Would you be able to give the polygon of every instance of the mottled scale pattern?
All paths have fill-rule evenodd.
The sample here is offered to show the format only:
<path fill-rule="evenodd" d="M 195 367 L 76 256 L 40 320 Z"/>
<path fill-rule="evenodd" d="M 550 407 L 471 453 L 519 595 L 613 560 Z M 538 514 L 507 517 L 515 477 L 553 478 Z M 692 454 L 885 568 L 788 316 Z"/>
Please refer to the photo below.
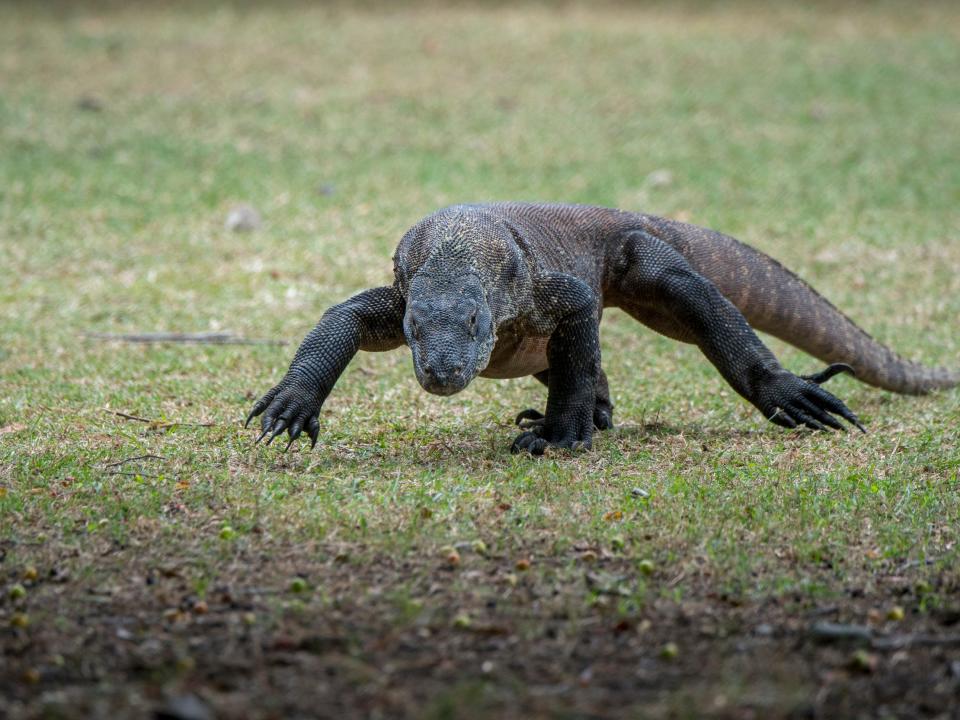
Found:
<path fill-rule="evenodd" d="M 478 375 L 499 379 L 531 374 L 548 387 L 546 413 L 527 410 L 519 415 L 526 430 L 515 441 L 512 449 L 540 453 L 548 446 L 589 447 L 594 429 L 611 427 L 613 409 L 606 377 L 600 366 L 598 327 L 604 307 L 619 307 L 644 324 L 668 336 L 697 345 L 732 386 L 774 422 L 787 427 L 840 428 L 834 414 L 860 427 L 854 413 L 819 385 L 848 365 L 859 380 L 900 393 L 920 393 L 960 383 L 959 372 L 906 361 L 873 339 L 793 273 L 769 257 L 721 233 L 654 216 L 605 208 L 560 204 L 498 203 L 450 206 L 421 220 L 402 237 L 394 257 L 395 285 L 366 291 L 329 310 L 301 345 L 284 380 L 257 403 L 248 419 L 262 414 L 262 437 L 287 431 L 293 441 L 303 431 L 316 443 L 318 410 L 356 350 L 384 351 L 406 343 L 410 348 L 415 372 L 424 389 L 444 395 L 459 391 Z M 833 365 L 814 376 L 799 377 L 784 369 L 756 335 L 753 328 L 768 332 Z"/>

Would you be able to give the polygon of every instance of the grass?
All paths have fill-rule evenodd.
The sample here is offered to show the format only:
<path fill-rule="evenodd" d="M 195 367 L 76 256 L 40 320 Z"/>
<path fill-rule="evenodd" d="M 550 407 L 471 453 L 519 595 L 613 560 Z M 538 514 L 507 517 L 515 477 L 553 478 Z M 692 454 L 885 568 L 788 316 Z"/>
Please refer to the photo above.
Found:
<path fill-rule="evenodd" d="M 916 360 L 956 366 L 960 307 L 960 75 L 960 12 L 949 4 L 682 5 L 317 7 L 293 4 L 0 5 L 0 563 L 1 715 L 138 716 L 171 698 L 194 692 L 224 717 L 296 715 L 328 703 L 330 715 L 529 716 L 776 716 L 796 712 L 936 714 L 951 703 L 949 646 L 881 653 L 871 673 L 850 670 L 848 647 L 811 645 L 804 631 L 811 616 L 872 625 L 879 632 L 945 634 L 956 610 L 960 495 L 957 391 L 904 399 L 840 378 L 831 387 L 869 424 L 868 436 L 782 433 L 737 397 L 696 350 L 659 337 L 616 312 L 604 318 L 603 347 L 619 428 L 596 439 L 593 453 L 533 459 L 508 455 L 514 413 L 545 401 L 533 380 L 479 381 L 449 400 L 420 392 L 405 352 L 358 356 L 327 401 L 317 450 L 256 447 L 240 425 L 253 400 L 281 377 L 295 345 L 327 306 L 364 287 L 390 282 L 392 248 L 407 227 L 441 205 L 471 200 L 548 199 L 640 209 L 721 229 L 773 255 L 808 279 L 870 332 Z M 288 347 L 132 345 L 91 340 L 85 332 L 210 331 L 288 340 Z M 264 215 L 264 227 L 248 235 L 227 231 L 223 220 L 234 203 L 250 203 Z M 816 362 L 772 340 L 787 367 L 808 372 Z M 895 604 L 907 610 L 901 625 L 882 620 Z M 675 662 L 658 654 L 667 641 L 680 646 Z M 905 667 L 918 674 L 900 693 Z M 19 582 L 27 597 L 6 597 Z"/>

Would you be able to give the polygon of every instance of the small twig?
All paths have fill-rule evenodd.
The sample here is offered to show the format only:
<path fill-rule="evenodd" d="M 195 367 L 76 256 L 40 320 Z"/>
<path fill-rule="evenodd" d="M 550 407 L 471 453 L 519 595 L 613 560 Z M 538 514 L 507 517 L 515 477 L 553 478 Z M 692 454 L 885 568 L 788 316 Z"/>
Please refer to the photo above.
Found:
<path fill-rule="evenodd" d="M 824 607 L 816 608 L 808 612 L 807 616 L 811 618 L 823 617 L 837 613 L 840 609 L 838 605 L 830 605 Z"/>
<path fill-rule="evenodd" d="M 878 637 L 872 628 L 862 625 L 844 624 L 825 622 L 813 623 L 809 631 L 814 638 L 823 641 L 857 641 L 868 643 L 872 649 L 883 651 L 899 650 L 919 646 L 960 646 L 960 634 L 946 635 L 933 635 L 917 634 L 882 636 Z"/>
<path fill-rule="evenodd" d="M 885 638 L 877 638 L 872 641 L 872 648 L 879 650 L 898 650 L 918 646 L 960 646 L 960 634 L 938 636 L 932 635 L 902 635 Z"/>
<path fill-rule="evenodd" d="M 808 632 L 816 639 L 825 642 L 846 640 L 869 641 L 873 640 L 873 630 L 867 626 L 837 623 L 822 621 L 813 624 Z"/>
<path fill-rule="evenodd" d="M 118 416 L 125 419 L 145 423 L 150 425 L 155 428 L 164 429 L 174 427 L 215 427 L 216 423 L 201 423 L 191 422 L 171 421 L 167 422 L 140 417 L 117 411 L 104 410 L 106 412 Z"/>
<path fill-rule="evenodd" d="M 155 459 L 161 460 L 165 459 L 163 456 L 152 454 L 143 455 L 122 459 L 118 461 L 108 463 L 104 466 L 107 468 L 121 466 L 129 462 L 132 462 L 140 460 Z"/>
<path fill-rule="evenodd" d="M 682 581 L 686 574 L 686 569 L 684 568 L 671 580 L 667 582 L 666 587 L 672 588 L 679 584 Z"/>
<path fill-rule="evenodd" d="M 125 419 L 151 424 L 155 422 L 155 421 L 149 419 L 131 415 L 129 414 L 118 411 L 106 411 L 112 414 L 118 416 Z"/>
<path fill-rule="evenodd" d="M 112 471 L 105 473 L 109 476 L 125 476 L 147 478 L 156 478 L 159 476 L 156 475 L 144 473 L 125 471 Z"/>
<path fill-rule="evenodd" d="M 929 565 L 933 564 L 934 560 L 933 558 L 925 558 L 924 560 L 916 559 L 908 560 L 904 562 L 895 570 L 895 574 L 899 575 L 910 569 L 918 567 L 922 565 Z"/>
<path fill-rule="evenodd" d="M 84 332 L 84 336 L 93 339 L 137 343 L 172 343 L 195 344 L 244 345 L 286 345 L 288 341 L 271 339 L 249 339 L 236 336 L 231 333 L 217 332 L 193 333 L 166 332 L 122 334 L 95 332 Z"/>

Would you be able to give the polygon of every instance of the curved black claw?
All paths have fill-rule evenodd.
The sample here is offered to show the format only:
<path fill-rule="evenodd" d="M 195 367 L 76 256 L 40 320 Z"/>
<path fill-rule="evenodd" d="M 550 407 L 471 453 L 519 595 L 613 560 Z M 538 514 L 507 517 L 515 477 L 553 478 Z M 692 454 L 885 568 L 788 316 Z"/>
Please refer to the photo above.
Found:
<path fill-rule="evenodd" d="M 275 438 L 282 433 L 287 426 L 287 422 L 285 418 L 281 417 L 275 422 L 271 428 L 271 434 L 267 441 L 266 445 L 270 445 Z"/>
<path fill-rule="evenodd" d="M 818 385 L 821 385 L 836 375 L 845 372 L 850 374 L 856 377 L 856 372 L 853 367 L 845 363 L 833 363 L 820 372 L 809 375 L 799 376 Z"/>
<path fill-rule="evenodd" d="M 545 416 L 540 412 L 531 408 L 522 411 L 515 417 L 515 424 L 520 427 L 526 429 L 542 426 Z"/>
<path fill-rule="evenodd" d="M 604 407 L 598 403 L 594 409 L 593 417 L 594 427 L 599 430 L 605 430 L 612 429 L 614 425 L 612 418 L 612 408 L 608 406 Z"/>
<path fill-rule="evenodd" d="M 256 403 L 247 417 L 243 427 L 248 427 L 252 419 L 263 413 L 268 407 L 281 387 L 278 385 L 273 388 L 267 393 Z"/>
<path fill-rule="evenodd" d="M 527 431 L 518 436 L 512 443 L 510 451 L 513 455 L 522 451 L 526 451 L 535 456 L 542 456 L 548 444 L 547 441 L 541 437 L 534 431 Z"/>

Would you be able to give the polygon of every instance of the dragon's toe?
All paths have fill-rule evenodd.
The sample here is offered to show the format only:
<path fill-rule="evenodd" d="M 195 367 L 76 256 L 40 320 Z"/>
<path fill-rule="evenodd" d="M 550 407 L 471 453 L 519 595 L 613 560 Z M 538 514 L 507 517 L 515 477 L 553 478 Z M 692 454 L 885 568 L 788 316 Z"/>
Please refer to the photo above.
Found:
<path fill-rule="evenodd" d="M 515 419 L 515 424 L 524 429 L 529 429 L 542 426 L 545 416 L 535 409 L 530 408 L 520 412 Z"/>

